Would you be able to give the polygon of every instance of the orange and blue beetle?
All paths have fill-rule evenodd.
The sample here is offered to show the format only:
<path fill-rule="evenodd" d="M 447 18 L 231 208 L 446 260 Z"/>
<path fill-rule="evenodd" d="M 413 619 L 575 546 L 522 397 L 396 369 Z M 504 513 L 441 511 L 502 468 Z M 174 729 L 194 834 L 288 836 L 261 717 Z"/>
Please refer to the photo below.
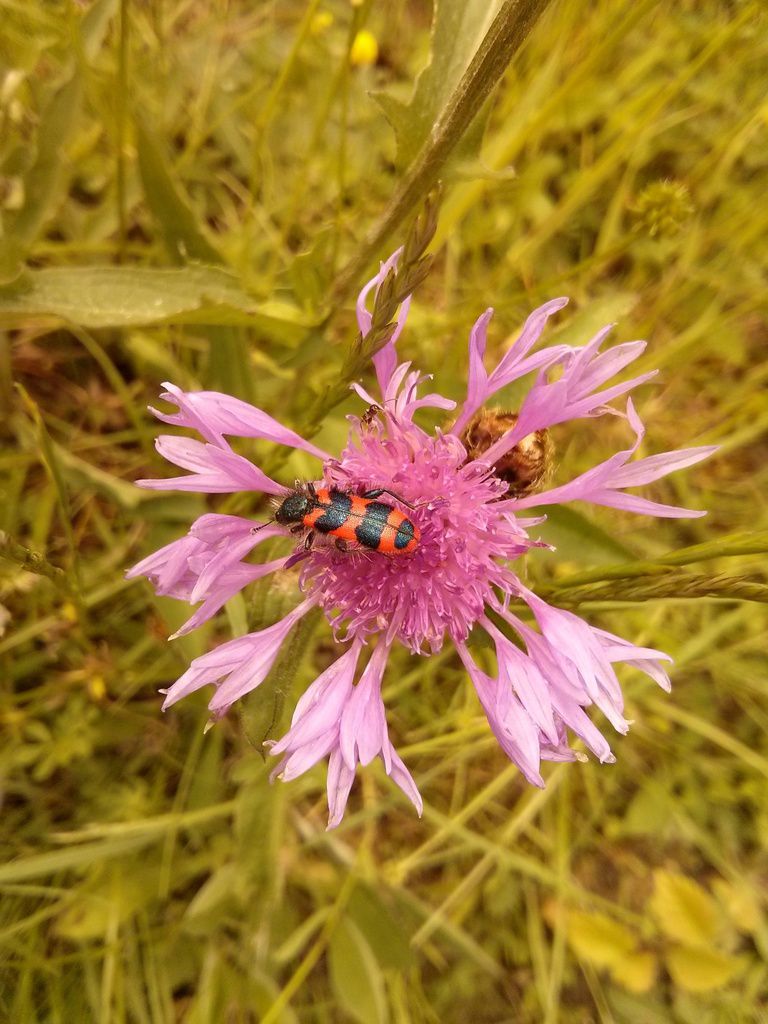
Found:
<path fill-rule="evenodd" d="M 420 538 L 419 528 L 403 513 L 387 503 L 375 499 L 386 493 L 410 508 L 415 507 L 395 493 L 385 488 L 371 489 L 360 495 L 335 488 L 316 488 L 311 482 L 292 491 L 275 510 L 274 519 L 278 524 L 291 526 L 291 532 L 298 533 L 308 530 L 305 547 L 310 549 L 316 532 L 333 537 L 339 550 L 346 550 L 349 544 L 356 544 L 373 551 L 391 555 L 409 554 L 417 548 Z"/>

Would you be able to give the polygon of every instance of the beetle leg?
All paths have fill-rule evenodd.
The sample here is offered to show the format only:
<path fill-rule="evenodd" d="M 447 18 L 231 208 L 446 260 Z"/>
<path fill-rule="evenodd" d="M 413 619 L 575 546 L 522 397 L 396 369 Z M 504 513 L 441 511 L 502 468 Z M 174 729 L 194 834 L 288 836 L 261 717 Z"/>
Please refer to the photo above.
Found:
<path fill-rule="evenodd" d="M 297 534 L 303 532 L 305 528 L 303 524 L 304 523 L 300 523 L 290 528 L 290 532 L 293 534 Z"/>
<path fill-rule="evenodd" d="M 314 540 L 315 535 L 315 531 L 310 531 L 307 535 L 304 543 L 304 547 L 308 552 L 311 548 Z"/>
<path fill-rule="evenodd" d="M 393 491 L 387 488 L 374 488 L 363 493 L 362 497 L 368 499 L 374 499 L 379 497 L 383 494 L 389 495 L 408 507 L 413 509 L 419 507 L 409 502 Z"/>
<path fill-rule="evenodd" d="M 347 541 L 341 538 L 336 538 L 334 543 L 336 548 L 341 552 L 345 552 L 349 550 L 349 545 Z"/>
<path fill-rule="evenodd" d="M 312 498 L 316 498 L 317 494 L 314 484 L 311 481 L 306 483 L 307 490 L 309 494 Z"/>

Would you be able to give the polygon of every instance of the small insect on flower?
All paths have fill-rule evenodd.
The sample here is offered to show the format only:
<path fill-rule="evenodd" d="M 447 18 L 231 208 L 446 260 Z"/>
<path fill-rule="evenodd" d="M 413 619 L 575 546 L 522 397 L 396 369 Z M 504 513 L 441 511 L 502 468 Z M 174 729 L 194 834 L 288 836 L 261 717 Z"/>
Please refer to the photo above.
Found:
<path fill-rule="evenodd" d="M 275 511 L 274 520 L 281 525 L 291 526 L 292 534 L 306 531 L 305 548 L 310 550 L 317 532 L 334 537 L 336 547 L 344 552 L 351 543 L 385 554 L 396 555 L 411 553 L 419 545 L 420 529 L 403 513 L 388 503 L 375 500 L 387 493 L 410 508 L 416 507 L 385 487 L 366 491 L 361 495 L 333 488 L 316 488 L 311 482 L 297 488 L 286 497 Z"/>
<path fill-rule="evenodd" d="M 548 478 L 552 470 L 554 447 L 548 429 L 538 429 L 520 439 L 511 449 L 500 456 L 493 464 L 494 474 L 508 484 L 507 497 L 521 498 L 535 492 Z M 469 460 L 484 461 L 483 455 L 494 444 L 515 427 L 519 416 L 515 413 L 492 408 L 487 410 L 480 410 L 469 422 L 461 435 L 461 440 L 467 450 Z"/>
<path fill-rule="evenodd" d="M 379 405 L 375 404 L 370 404 L 367 409 L 360 419 L 361 429 L 368 431 L 370 431 L 383 411 Z"/>

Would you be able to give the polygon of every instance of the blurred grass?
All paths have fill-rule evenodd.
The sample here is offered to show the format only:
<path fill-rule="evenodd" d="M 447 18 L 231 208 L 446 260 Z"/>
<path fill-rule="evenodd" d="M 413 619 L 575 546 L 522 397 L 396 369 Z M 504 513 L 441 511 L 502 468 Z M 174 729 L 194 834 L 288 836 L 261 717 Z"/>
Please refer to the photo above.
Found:
<path fill-rule="evenodd" d="M 397 184 L 395 138 L 370 92 L 406 101 L 429 49 L 430 5 L 170 0 L 0 3 L 0 203 L 4 217 L 0 264 L 0 531 L 51 565 L 39 575 L 16 547 L 0 565 L 0 701 L 3 814 L 0 829 L 0 1018 L 21 1022 L 494 1022 L 764 1022 L 768 1019 L 766 607 L 732 597 L 619 599 L 617 562 L 660 564 L 677 549 L 768 528 L 768 412 L 766 67 L 768 23 L 759 2 L 555 2 L 508 73 L 490 114 L 480 155 L 463 152 L 447 172 L 432 274 L 419 291 L 400 348 L 453 396 L 461 395 L 467 332 L 479 310 L 495 305 L 491 347 L 500 351 L 530 308 L 557 293 L 573 298 L 555 333 L 571 342 L 615 318 L 617 339 L 649 338 L 643 366 L 662 370 L 640 398 L 649 452 L 696 443 L 722 443 L 718 457 L 654 488 L 654 498 L 709 509 L 706 520 L 655 522 L 600 509 L 552 516 L 557 555 L 532 558 L 525 572 L 535 585 L 602 584 L 581 607 L 593 622 L 676 657 L 671 698 L 628 675 L 629 737 L 616 740 L 617 765 L 549 766 L 547 790 L 531 791 L 497 751 L 457 660 L 448 651 L 426 662 L 398 656 L 385 690 L 392 734 L 426 796 L 421 822 L 376 771 L 366 770 L 342 828 L 324 833 L 324 772 L 275 788 L 248 737 L 262 720 L 258 694 L 203 738 L 204 695 L 160 716 L 157 690 L 230 629 L 226 619 L 168 645 L 185 610 L 121 578 L 127 564 L 180 533 L 205 506 L 199 497 L 138 493 L 129 482 L 159 470 L 145 408 L 162 381 L 232 390 L 301 426 L 310 382 L 316 392 L 335 379 L 354 331 L 350 297 L 331 299 L 335 277 L 383 211 Z M 621 445 L 620 424 L 586 423 L 557 429 L 558 480 L 565 480 Z M 746 553 L 712 559 L 705 549 L 684 571 L 766 584 L 764 557 Z M 229 610 L 231 622 L 266 621 L 289 595 L 274 587 Z M 297 693 L 333 655 L 322 625 L 294 680 Z M 363 26 L 379 41 L 376 65 L 352 66 L 347 54 Z M 343 407 L 325 422 L 318 442 L 335 451 L 344 435 Z M 279 472 L 288 481 L 310 469 L 295 455 Z"/>

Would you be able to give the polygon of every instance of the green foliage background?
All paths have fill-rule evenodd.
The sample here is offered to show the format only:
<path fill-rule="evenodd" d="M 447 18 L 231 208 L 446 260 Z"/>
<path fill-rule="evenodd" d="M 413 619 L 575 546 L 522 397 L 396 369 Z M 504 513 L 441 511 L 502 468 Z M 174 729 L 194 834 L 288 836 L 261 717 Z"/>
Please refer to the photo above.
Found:
<path fill-rule="evenodd" d="M 272 620 L 294 600 L 295 581 L 274 582 L 190 637 L 166 643 L 187 610 L 122 577 L 127 565 L 180 533 L 207 506 L 250 512 L 245 502 L 142 493 L 130 481 L 165 472 L 151 445 L 155 428 L 145 410 L 163 381 L 235 392 L 301 429 L 313 397 L 336 381 L 354 334 L 355 291 L 408 230 L 397 222 L 386 246 L 345 278 L 483 34 L 489 3 L 442 1 L 431 69 L 413 86 L 429 59 L 431 6 L 424 1 L 0 0 L 0 403 L 0 530 L 0 691 L 2 810 L 0 829 L 0 1018 L 16 1022 L 426 1022 L 765 1022 L 768 1018 L 766 596 L 768 417 L 766 61 L 768 25 L 760 2 L 715 0 L 554 0 L 504 77 L 493 103 L 441 172 L 444 184 L 433 271 L 419 289 L 400 349 L 457 398 L 463 389 L 466 336 L 477 313 L 495 305 L 491 347 L 500 353 L 530 308 L 559 293 L 573 298 L 550 335 L 575 343 L 615 319 L 615 339 L 648 338 L 640 369 L 662 369 L 638 401 L 648 428 L 645 453 L 691 444 L 721 443 L 714 459 L 652 489 L 656 498 L 710 510 L 703 521 L 653 521 L 592 508 L 554 515 L 547 529 L 558 553 L 531 558 L 524 571 L 533 585 L 597 623 L 676 657 L 671 698 L 626 675 L 631 734 L 614 742 L 619 763 L 548 766 L 546 791 L 530 790 L 497 749 L 452 652 L 426 660 L 397 657 L 384 689 L 392 735 L 426 797 L 421 822 L 377 770 L 364 771 L 342 828 L 324 832 L 324 771 L 270 788 L 259 743 L 333 651 L 324 623 L 301 632 L 266 686 L 206 736 L 204 694 L 161 716 L 157 691 L 216 640 Z M 624 446 L 620 424 L 597 422 L 557 430 L 559 482 Z M 287 482 L 312 470 L 297 454 L 284 464 L 257 443 L 247 449 Z M 338 449 L 351 400 L 323 421 L 319 443 Z M 349 60 L 361 29 L 379 42 L 376 64 Z"/>

